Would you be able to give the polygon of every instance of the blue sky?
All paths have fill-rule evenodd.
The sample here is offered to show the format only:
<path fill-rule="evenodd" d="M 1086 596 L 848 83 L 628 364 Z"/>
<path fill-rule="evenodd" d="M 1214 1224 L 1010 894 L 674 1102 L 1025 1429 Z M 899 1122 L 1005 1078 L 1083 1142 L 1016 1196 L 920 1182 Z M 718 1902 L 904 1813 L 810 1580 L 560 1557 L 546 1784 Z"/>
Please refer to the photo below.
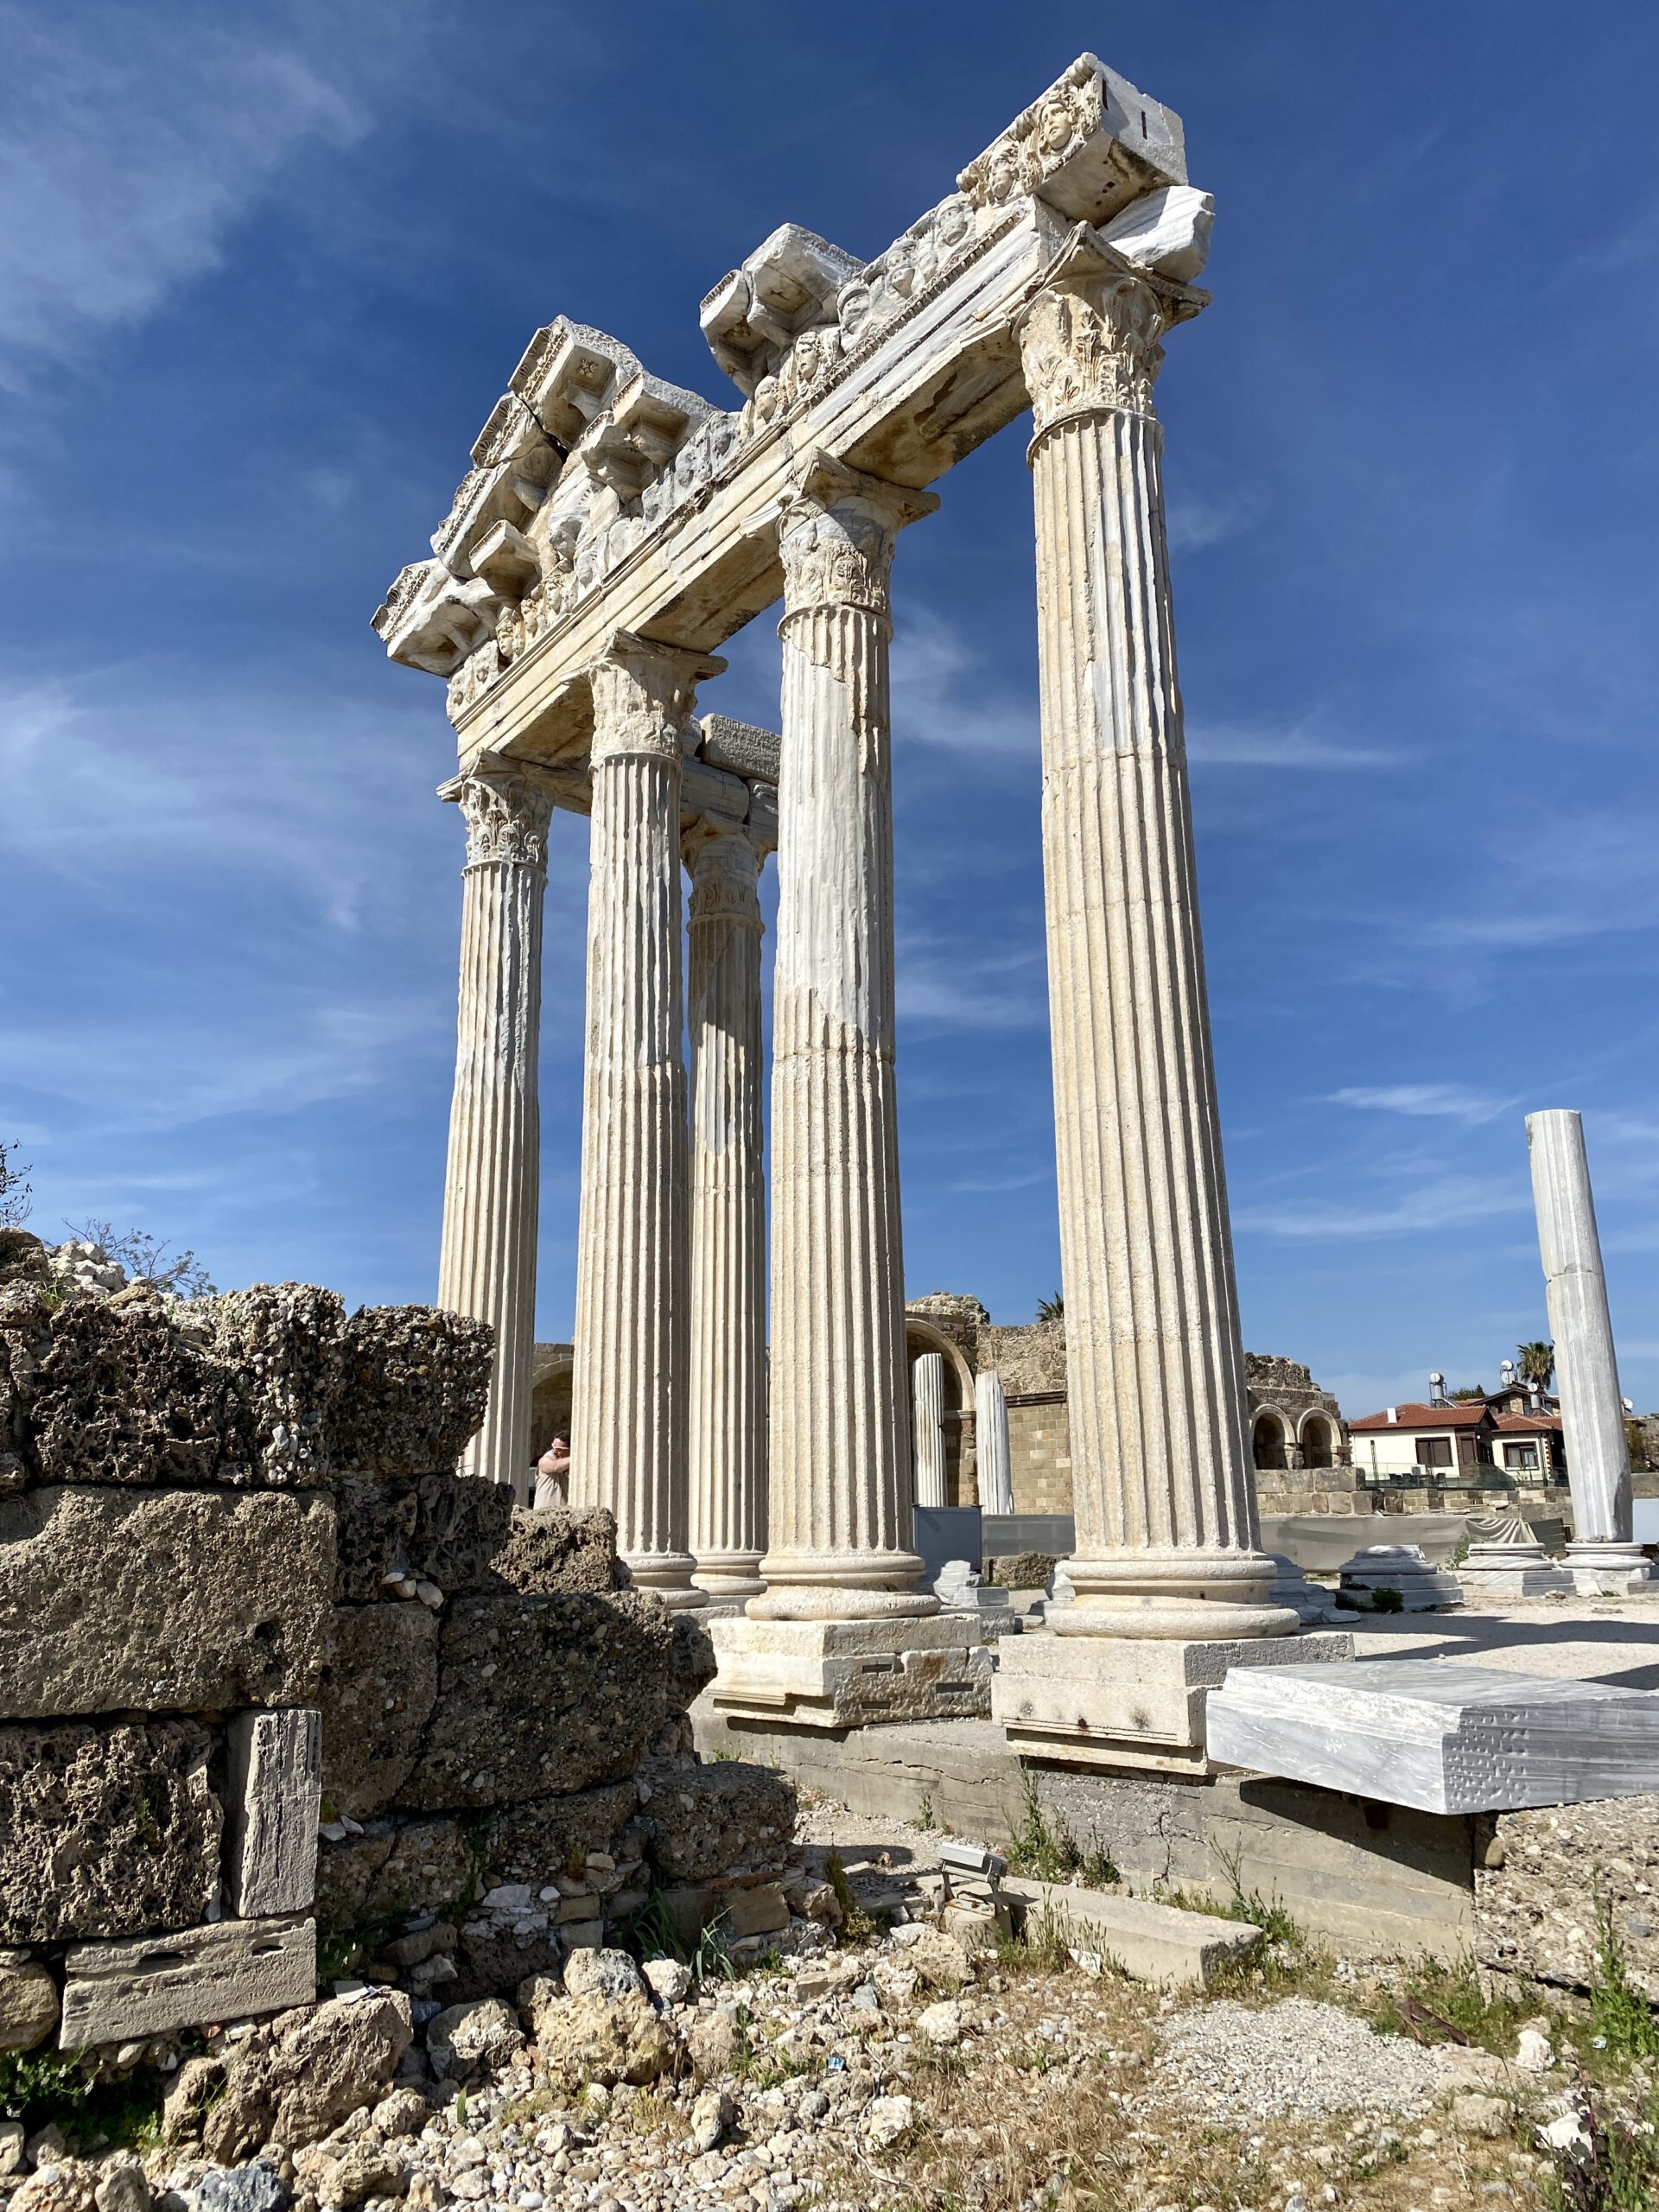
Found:
<path fill-rule="evenodd" d="M 354 1300 L 432 1294 L 452 1046 L 461 824 L 431 794 L 454 759 L 438 682 L 387 664 L 366 623 L 397 568 L 421 553 L 528 334 L 561 310 L 623 337 L 656 372 L 733 404 L 696 327 L 700 295 L 785 219 L 873 257 L 1078 52 L 1090 48 L 1185 116 L 1192 178 L 1217 196 L 1212 309 L 1173 337 L 1160 392 L 1206 941 L 1247 1344 L 1306 1359 L 1353 1414 L 1421 1390 L 1427 1369 L 1489 1383 L 1516 1340 L 1545 1332 L 1522 1116 L 1546 1104 L 1586 1111 L 1627 1392 L 1659 1404 L 1659 1019 L 1656 346 L 1659 223 L 1651 115 L 1659 18 L 1639 6 L 1132 0 L 1116 6 L 565 7 L 520 0 L 271 0 L 247 6 L 0 2 L 0 1120 L 34 1161 L 37 1229 L 96 1212 L 195 1245 L 220 1284 L 292 1275 L 334 1282 Z M 971 1289 L 1003 1320 L 1025 1319 L 1058 1278 L 1042 955 L 1030 488 L 1017 428 L 964 463 L 900 549 L 894 663 L 903 1163 L 909 1290 Z M 547 927 L 541 1332 L 568 1334 L 573 1299 L 585 824 L 556 833 Z M 762 617 L 703 703 L 775 724 L 776 636 Z"/>

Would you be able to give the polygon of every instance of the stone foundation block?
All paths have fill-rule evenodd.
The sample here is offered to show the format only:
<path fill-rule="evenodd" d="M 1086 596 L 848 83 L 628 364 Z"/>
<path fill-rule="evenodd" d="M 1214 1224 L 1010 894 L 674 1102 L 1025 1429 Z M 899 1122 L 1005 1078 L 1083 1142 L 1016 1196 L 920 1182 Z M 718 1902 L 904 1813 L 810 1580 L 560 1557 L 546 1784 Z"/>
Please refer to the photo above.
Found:
<path fill-rule="evenodd" d="M 231 1912 L 250 1919 L 309 1910 L 315 1893 L 321 1770 L 321 1717 L 318 1709 L 304 1707 L 238 1713 L 227 1732 L 230 1817 L 226 1841 L 226 1896 Z"/>
<path fill-rule="evenodd" d="M 910 1619 L 791 1622 L 722 1618 L 707 1626 L 719 1666 L 709 1695 L 717 1712 L 839 1729 L 871 1722 L 984 1716 L 988 1709 L 993 1662 L 990 1649 L 972 1639 L 972 1622 L 944 1614 Z"/>
<path fill-rule="evenodd" d="M 537 1512 L 521 1508 L 513 1510 L 510 1535 L 493 1560 L 494 1572 L 507 1586 L 530 1595 L 568 1592 L 604 1594 L 620 1586 L 614 1516 L 607 1510 L 598 1508 Z"/>
<path fill-rule="evenodd" d="M 337 1294 L 314 1285 L 286 1283 L 252 1286 L 194 1304 L 182 1317 L 184 1326 L 200 1337 L 235 1374 L 246 1411 L 251 1464 L 242 1476 L 276 1486 L 305 1486 L 321 1483 L 329 1465 L 329 1431 L 340 1402 L 342 1375 L 338 1347 L 344 1324 L 344 1304 Z"/>
<path fill-rule="evenodd" d="M 785 1777 L 765 1767 L 729 1760 L 702 1766 L 689 1760 L 649 1772 L 650 1799 L 647 1812 L 652 1835 L 647 1851 L 652 1865 L 664 1882 L 694 1882 L 739 1869 L 781 1866 L 791 1846 L 798 1807 L 796 1788 Z"/>
<path fill-rule="evenodd" d="M 526 1598 L 516 1593 L 454 1600 L 442 1614 L 438 1695 L 418 1760 L 395 1801 L 404 1810 L 491 1808 L 621 1780 L 630 1775 L 670 1707 L 675 1647 L 672 1618 L 654 1599 L 626 1592 L 611 1598 L 575 1594 Z"/>
<path fill-rule="evenodd" d="M 486 1323 L 426 1306 L 365 1307 L 346 1322 L 339 1352 L 340 1390 L 329 1429 L 334 1466 L 363 1472 L 408 1476 L 452 1473 L 465 1446 L 483 1419 L 491 1373 L 494 1333 Z"/>
<path fill-rule="evenodd" d="M 1344 1632 L 1277 1638 L 1204 1640 L 1034 1636 L 1003 1643 L 993 1686 L 992 1717 L 1003 1726 L 1010 1746 L 1027 1754 L 1089 1764 L 1205 1773 L 1217 1753 L 1206 1753 L 1205 1706 L 1231 1669 L 1267 1672 L 1300 1662 L 1345 1661 L 1351 1656 L 1352 1639 Z"/>
<path fill-rule="evenodd" d="M 1533 1980 L 1588 1991 L 1599 1976 L 1601 1912 L 1610 1915 L 1630 1983 L 1652 2004 L 1659 2000 L 1659 1796 L 1640 1796 L 1497 1815 L 1475 1868 L 1475 1956 L 1484 1966 Z"/>
<path fill-rule="evenodd" d="M 315 1923 L 308 1918 L 290 1917 L 257 1921 L 227 1921 L 168 1936 L 77 1945 L 67 1953 L 60 2044 L 65 2050 L 173 2032 L 185 2027 L 283 2011 L 313 2002 L 315 1993 Z"/>
<path fill-rule="evenodd" d="M 0 1726 L 0 1942 L 30 1942 L 188 1926 L 202 1919 L 219 1886 L 222 1808 L 208 1779 L 213 1738 L 194 1720 L 95 1725 L 84 1722 Z"/>
<path fill-rule="evenodd" d="M 54 1977 L 47 1967 L 20 1950 L 0 1951 L 0 2053 L 28 2051 L 40 2045 L 56 2027 L 60 2014 L 60 2001 Z"/>
<path fill-rule="evenodd" d="M 51 1486 L 0 1501 L 0 1719 L 57 1717 L 124 1709 L 201 1711 L 308 1702 L 317 1688 L 327 1645 L 334 1559 L 333 1507 L 325 1500 L 283 1494 L 124 1491 Z"/>
<path fill-rule="evenodd" d="M 334 1646 L 319 1700 L 322 1714 L 324 1795 L 332 1811 L 363 1821 L 385 1808 L 414 1770 L 425 1729 L 437 1696 L 439 1630 L 436 1618 L 423 1605 L 413 1601 L 336 1610 Z"/>
<path fill-rule="evenodd" d="M 1651 1693 L 1436 1661 L 1399 1658 L 1356 1662 L 1342 1668 L 1305 1666 L 1234 1673 L 1209 1702 L 1211 1755 L 1233 1765 L 1427 1811 L 1456 1814 L 1633 1796 L 1659 1789 L 1659 1700 Z"/>
<path fill-rule="evenodd" d="M 625 1833 L 637 1809 L 638 1790 L 633 1779 L 514 1806 L 495 1815 L 491 1823 L 486 1845 L 491 1875 L 505 1882 L 526 1884 L 539 1891 L 594 1851 L 621 1857 Z"/>

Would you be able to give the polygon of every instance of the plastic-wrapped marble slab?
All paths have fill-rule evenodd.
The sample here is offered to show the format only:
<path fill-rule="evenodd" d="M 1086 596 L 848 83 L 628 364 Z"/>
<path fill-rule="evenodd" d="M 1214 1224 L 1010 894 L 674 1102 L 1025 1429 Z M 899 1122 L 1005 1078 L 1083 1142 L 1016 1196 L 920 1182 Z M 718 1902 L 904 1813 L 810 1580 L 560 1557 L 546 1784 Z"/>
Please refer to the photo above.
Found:
<path fill-rule="evenodd" d="M 1211 1760 L 1431 1812 L 1460 1813 L 1569 1803 L 1659 1790 L 1659 1694 L 1428 1660 L 1397 1659 L 1232 1670 L 1208 1700 L 1207 1745 Z"/>

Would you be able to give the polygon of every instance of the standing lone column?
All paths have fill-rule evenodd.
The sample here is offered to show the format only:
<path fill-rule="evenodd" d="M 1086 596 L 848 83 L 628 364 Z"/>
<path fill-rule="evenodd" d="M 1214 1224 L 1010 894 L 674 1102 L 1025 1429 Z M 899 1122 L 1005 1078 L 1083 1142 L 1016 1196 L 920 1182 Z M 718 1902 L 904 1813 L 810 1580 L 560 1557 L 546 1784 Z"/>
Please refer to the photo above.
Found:
<path fill-rule="evenodd" d="M 976 1376 L 976 1394 L 979 1503 L 984 1514 L 1009 1516 L 1014 1510 L 1011 1477 L 1011 1446 L 1006 1392 L 1001 1374 L 995 1370 L 982 1370 Z"/>
<path fill-rule="evenodd" d="M 441 1307 L 490 1322 L 495 1330 L 494 1367 L 485 1421 L 465 1450 L 462 1472 L 512 1486 L 524 1498 L 529 1478 L 539 1165 L 538 1055 L 543 918 L 550 793 L 534 774 L 502 762 L 488 762 L 440 787 L 440 798 L 460 804 L 467 823 L 455 1075 L 449 1131 L 438 1294 Z"/>
<path fill-rule="evenodd" d="M 582 1187 L 578 1248 L 570 1491 L 572 1503 L 606 1506 L 616 1514 L 619 1550 L 637 1581 L 679 1607 L 707 1602 L 692 1583 L 688 1538 L 686 1376 L 689 1319 L 680 836 L 683 735 L 698 677 L 721 671 L 725 663 L 620 634 L 591 671 L 594 716 Z"/>
<path fill-rule="evenodd" d="M 1558 1109 L 1529 1115 L 1526 1122 L 1548 1317 L 1557 1370 L 1575 1533 L 1567 1555 L 1580 1589 L 1618 1593 L 1647 1586 L 1652 1576 L 1645 1555 L 1633 1540 L 1632 1484 L 1624 1408 L 1580 1114 Z"/>
<path fill-rule="evenodd" d="M 705 817 L 684 841 L 693 884 L 689 914 L 689 1033 L 692 1054 L 690 1418 L 690 1540 L 699 1586 L 717 1599 L 746 1599 L 763 1590 L 759 1570 L 766 1535 L 766 1362 L 761 986 L 762 919 L 757 887 L 764 855 L 744 831 Z"/>
<path fill-rule="evenodd" d="M 1081 228 L 1024 316 L 1018 335 L 1033 408 L 1046 903 L 1077 1556 L 1068 1567 L 1078 1602 L 1054 1616 L 1057 1631 L 1192 1639 L 1273 1637 L 1296 1630 L 1296 1615 L 1267 1601 L 1274 1565 L 1260 1549 L 1247 1437 L 1246 1400 L 1195 883 L 1192 834 L 1172 623 L 1160 474 L 1161 429 L 1151 405 L 1163 329 L 1203 303 L 1182 287 L 1136 272 Z"/>
<path fill-rule="evenodd" d="M 944 1357 L 938 1353 L 922 1353 L 912 1365 L 915 1473 L 915 1505 L 931 1510 L 948 1505 L 946 1461 L 943 1421 L 944 1394 Z"/>

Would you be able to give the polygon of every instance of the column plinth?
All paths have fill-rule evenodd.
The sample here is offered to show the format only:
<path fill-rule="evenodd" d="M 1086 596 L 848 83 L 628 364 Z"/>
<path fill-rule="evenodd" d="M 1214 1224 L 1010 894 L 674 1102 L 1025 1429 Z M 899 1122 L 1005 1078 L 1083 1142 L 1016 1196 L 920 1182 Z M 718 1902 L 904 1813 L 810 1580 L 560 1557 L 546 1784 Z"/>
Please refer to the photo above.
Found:
<path fill-rule="evenodd" d="M 725 664 L 620 634 L 591 671 L 594 720 L 582 1189 L 578 1248 L 570 1501 L 609 1508 L 616 1516 L 619 1551 L 638 1583 L 676 1606 L 702 1605 L 688 1546 L 686 1384 L 688 1345 L 687 1134 L 683 1057 L 680 812 L 683 740 L 697 679 Z"/>
<path fill-rule="evenodd" d="M 906 1352 L 893 1056 L 893 934 L 888 684 L 889 574 L 897 529 L 938 502 L 871 480 L 819 454 L 805 462 L 780 520 L 780 550 L 785 582 L 779 815 L 779 914 L 772 1014 L 771 1372 L 768 1464 L 770 1545 L 747 1618 L 711 1625 L 721 1668 L 711 1694 L 721 1709 L 827 1727 L 986 1710 L 988 1655 L 917 1585 L 923 1564 L 911 1546 L 910 1390 Z"/>
<path fill-rule="evenodd" d="M 1137 272 L 1080 229 L 1027 311 L 1018 335 L 1033 408 L 1046 905 L 1076 1554 L 1066 1567 L 1077 1599 L 1049 1618 L 1071 1652 L 1064 1677 L 1043 1680 L 1040 1656 L 1005 1652 L 995 1711 L 1022 1744 L 1090 1735 L 1093 1756 L 1118 1757 L 1125 1737 L 1122 1645 L 1079 1649 L 1077 1639 L 1132 1638 L 1236 1646 L 1245 1664 L 1295 1655 L 1296 1613 L 1268 1600 L 1274 1563 L 1261 1549 L 1248 1446 L 1245 1389 L 1205 981 L 1163 512 L 1160 427 L 1151 406 L 1165 327 L 1200 304 L 1194 296 Z M 1171 1653 L 1170 1738 L 1155 1760 L 1202 1765 L 1202 1666 L 1185 1669 Z"/>
<path fill-rule="evenodd" d="M 503 763 L 486 763 L 442 787 L 440 796 L 460 805 L 467 823 L 455 1075 L 449 1129 L 438 1294 L 441 1307 L 490 1322 L 495 1332 L 494 1368 L 486 1418 L 463 1454 L 462 1472 L 512 1486 L 521 1499 L 528 1496 L 539 1167 L 538 1053 L 543 919 L 550 794 L 535 775 Z"/>
<path fill-rule="evenodd" d="M 766 1535 L 766 1368 L 761 983 L 762 918 L 757 888 L 764 856 L 744 831 L 705 819 L 684 841 L 692 883 L 689 915 L 688 1027 L 693 1058 L 690 1186 L 690 1325 L 689 1414 L 690 1547 L 696 1559 L 696 1584 L 718 1601 L 742 1600 L 762 1592 L 760 1567 Z"/>

